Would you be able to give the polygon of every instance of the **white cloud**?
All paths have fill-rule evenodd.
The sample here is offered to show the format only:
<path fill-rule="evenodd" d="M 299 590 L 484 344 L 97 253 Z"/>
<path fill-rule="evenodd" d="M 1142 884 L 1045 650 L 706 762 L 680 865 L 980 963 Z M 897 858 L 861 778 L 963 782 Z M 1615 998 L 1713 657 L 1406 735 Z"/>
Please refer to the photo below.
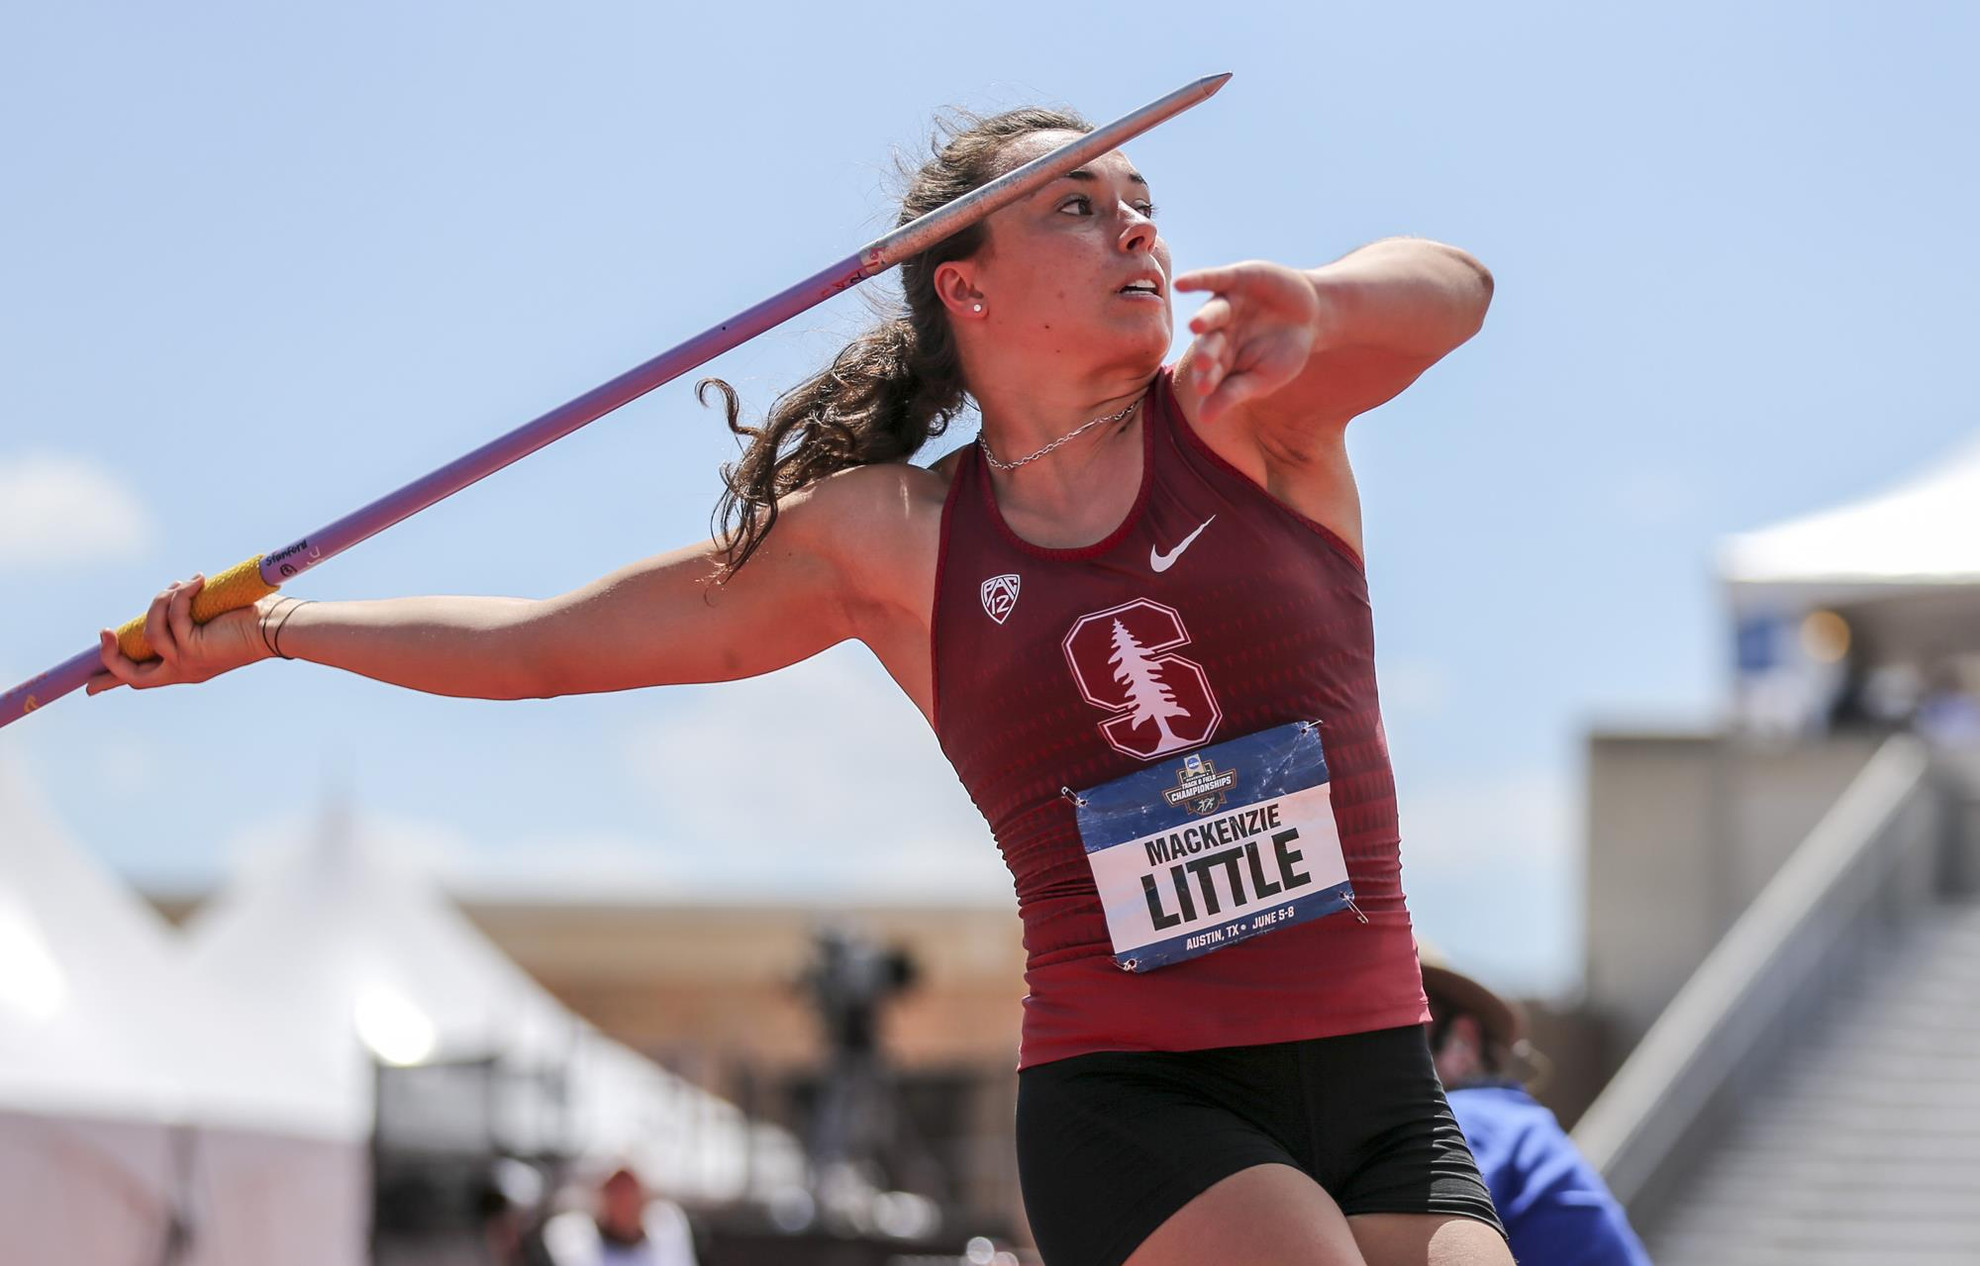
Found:
<path fill-rule="evenodd" d="M 1011 883 L 988 829 L 968 798 L 922 717 L 862 647 L 844 646 L 777 674 L 743 681 L 675 690 L 665 713 L 629 734 L 624 751 L 629 771 L 651 800 L 665 851 L 680 867 L 685 880 L 707 890 L 831 901 L 936 899 L 991 902 L 1011 900 Z"/>
<path fill-rule="evenodd" d="M 0 460 L 0 567 L 43 567 L 130 559 L 141 555 L 151 529 L 149 517 L 133 492 L 113 472 L 84 458 L 50 453 L 30 453 Z"/>

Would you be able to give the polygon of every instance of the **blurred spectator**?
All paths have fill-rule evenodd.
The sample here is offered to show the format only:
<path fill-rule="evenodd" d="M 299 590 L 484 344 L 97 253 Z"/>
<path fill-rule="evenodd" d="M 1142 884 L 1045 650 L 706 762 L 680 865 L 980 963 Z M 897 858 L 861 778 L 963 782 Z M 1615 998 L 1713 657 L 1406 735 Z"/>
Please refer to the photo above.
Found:
<path fill-rule="evenodd" d="M 543 1195 L 543 1178 L 534 1168 L 520 1161 L 504 1158 L 494 1163 L 477 1194 L 476 1202 L 480 1225 L 484 1259 L 493 1266 L 520 1266 L 528 1260 L 525 1253 L 526 1241 Z"/>
<path fill-rule="evenodd" d="M 1425 987 L 1431 1006 L 1430 1044 L 1450 1103 L 1486 1181 L 1520 1266 L 1649 1266 L 1649 1257 L 1601 1178 L 1577 1151 L 1550 1111 L 1529 1097 L 1515 1069 L 1536 1058 L 1525 1041 L 1523 1014 L 1484 986 L 1446 966 L 1434 950 L 1419 943 Z"/>
<path fill-rule="evenodd" d="M 571 1211 L 553 1217 L 542 1230 L 542 1245 L 553 1266 L 697 1266 L 691 1229 L 681 1208 L 664 1199 L 650 1199 L 637 1174 L 630 1167 L 621 1165 L 604 1178 L 598 1188 L 593 1212 Z"/>
<path fill-rule="evenodd" d="M 1949 745 L 1966 746 L 1980 745 L 1980 699 L 1968 690 L 1960 661 L 1948 661 L 1935 666 L 1924 702 L 1919 707 L 1914 723 L 1917 730 L 1934 741 Z"/>

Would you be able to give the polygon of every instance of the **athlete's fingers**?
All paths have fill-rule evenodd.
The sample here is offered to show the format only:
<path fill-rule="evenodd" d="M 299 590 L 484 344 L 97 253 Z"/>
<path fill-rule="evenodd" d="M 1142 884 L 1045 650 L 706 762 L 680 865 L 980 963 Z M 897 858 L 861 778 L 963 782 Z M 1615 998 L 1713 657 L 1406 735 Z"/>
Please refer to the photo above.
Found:
<path fill-rule="evenodd" d="M 194 627 L 191 615 L 192 601 L 203 586 L 204 575 L 197 573 L 179 588 L 168 609 L 168 617 L 175 647 L 189 646 Z"/>
<path fill-rule="evenodd" d="M 1177 276 L 1171 284 L 1176 291 L 1227 290 L 1238 280 L 1241 265 L 1228 266 L 1194 270 Z"/>
<path fill-rule="evenodd" d="M 1228 327 L 1233 317 L 1232 306 L 1228 298 L 1220 294 L 1207 301 L 1191 318 L 1188 328 L 1200 335 L 1215 329 Z"/>
<path fill-rule="evenodd" d="M 1206 422 L 1212 422 L 1229 410 L 1268 393 L 1269 387 L 1256 373 L 1242 372 L 1222 378 L 1214 392 L 1203 402 L 1202 415 Z"/>
<path fill-rule="evenodd" d="M 1232 352 L 1232 344 L 1229 334 L 1221 329 L 1203 335 L 1195 340 L 1194 347 L 1199 373 L 1213 365 L 1228 366 Z"/>
<path fill-rule="evenodd" d="M 174 582 L 154 598 L 147 612 L 144 638 L 162 663 L 177 659 L 178 648 L 172 637 L 169 614 L 169 608 L 179 588 L 179 582 Z"/>
<path fill-rule="evenodd" d="M 1200 391 L 1206 401 L 1214 397 L 1216 391 L 1224 377 L 1223 372 L 1213 365 L 1200 378 Z M 1206 421 L 1210 420 L 1213 412 L 1206 409 L 1204 416 Z"/>
<path fill-rule="evenodd" d="M 141 661 L 134 661 L 123 654 L 113 643 L 109 654 L 103 657 L 111 672 L 124 683 L 136 689 L 152 688 L 160 685 L 169 684 L 177 670 L 176 665 L 162 658 Z"/>
<path fill-rule="evenodd" d="M 1198 338 L 1195 344 L 1192 367 L 1198 391 L 1206 396 L 1210 394 L 1228 371 L 1230 351 L 1228 338 L 1221 330 Z"/>
<path fill-rule="evenodd" d="M 106 629 L 99 634 L 99 658 L 105 667 L 105 672 L 92 678 L 90 693 L 96 693 L 119 684 L 133 684 L 132 672 L 136 665 L 119 650 L 116 632 Z M 111 679 L 106 682 L 102 681 L 105 676 Z"/>
<path fill-rule="evenodd" d="M 91 697 L 124 684 L 112 674 L 106 671 L 93 674 L 89 679 L 86 685 L 86 694 Z"/>

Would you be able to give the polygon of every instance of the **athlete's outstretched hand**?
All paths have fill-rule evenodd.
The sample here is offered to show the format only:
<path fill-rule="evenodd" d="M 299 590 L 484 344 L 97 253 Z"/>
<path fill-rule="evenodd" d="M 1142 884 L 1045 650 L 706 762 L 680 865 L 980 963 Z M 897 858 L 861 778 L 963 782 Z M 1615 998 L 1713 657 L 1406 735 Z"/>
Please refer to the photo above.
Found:
<path fill-rule="evenodd" d="M 112 629 L 99 632 L 99 655 L 105 670 L 92 676 L 86 690 L 91 696 L 124 684 L 139 689 L 174 684 L 203 682 L 232 669 L 270 656 L 257 628 L 263 604 L 275 601 L 271 595 L 250 607 L 226 612 L 201 626 L 190 616 L 193 599 L 204 585 L 204 575 L 196 575 L 186 581 L 173 583 L 155 597 L 146 615 L 145 637 L 160 658 L 139 663 L 122 654 Z"/>
<path fill-rule="evenodd" d="M 1191 318 L 1190 328 L 1197 336 L 1191 348 L 1191 386 L 1203 394 L 1202 421 L 1212 424 L 1230 408 L 1269 394 L 1292 382 L 1304 369 L 1314 349 L 1323 309 L 1312 278 L 1296 269 L 1260 260 L 1180 274 L 1173 282 L 1174 291 L 1212 291 L 1214 296 Z"/>

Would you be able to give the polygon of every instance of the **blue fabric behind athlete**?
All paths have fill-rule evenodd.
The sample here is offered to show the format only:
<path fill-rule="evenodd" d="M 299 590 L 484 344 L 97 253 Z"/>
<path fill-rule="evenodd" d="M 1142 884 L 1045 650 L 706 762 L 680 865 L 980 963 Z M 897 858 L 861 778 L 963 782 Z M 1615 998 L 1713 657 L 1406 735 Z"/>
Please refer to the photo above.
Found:
<path fill-rule="evenodd" d="M 1450 1091 L 1446 1096 L 1486 1180 L 1519 1266 L 1651 1266 L 1649 1257 L 1605 1183 L 1575 1148 L 1550 1111 L 1514 1085 L 1488 1085 Z"/>

